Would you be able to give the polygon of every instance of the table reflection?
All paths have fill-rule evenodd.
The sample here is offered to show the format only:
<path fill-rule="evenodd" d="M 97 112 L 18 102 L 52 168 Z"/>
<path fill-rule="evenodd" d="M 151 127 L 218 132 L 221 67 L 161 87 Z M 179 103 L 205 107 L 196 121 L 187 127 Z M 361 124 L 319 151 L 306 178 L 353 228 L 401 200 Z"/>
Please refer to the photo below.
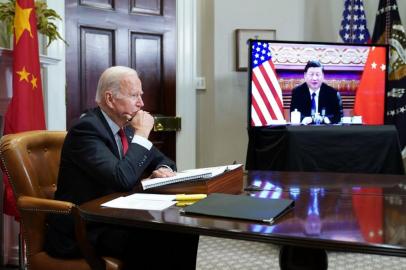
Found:
<path fill-rule="evenodd" d="M 252 183 L 266 190 L 252 192 L 248 195 L 260 198 L 287 199 L 295 199 L 295 208 L 272 225 L 267 224 L 255 223 L 248 221 L 223 218 L 210 219 L 204 216 L 178 215 L 179 208 L 175 207 L 170 208 L 163 212 L 160 217 L 154 215 L 160 222 L 188 224 L 186 226 L 196 226 L 222 229 L 226 228 L 231 231 L 249 232 L 267 235 L 267 234 L 282 235 L 288 237 L 294 237 L 320 239 L 355 243 L 397 245 L 406 246 L 406 210 L 403 202 L 406 197 L 399 195 L 383 195 L 383 188 L 369 187 L 353 187 L 352 192 L 344 193 L 332 193 L 322 187 L 301 188 L 300 186 L 294 186 L 287 188 L 266 181 Z"/>
<path fill-rule="evenodd" d="M 262 191 L 279 189 L 284 191 L 293 192 L 298 192 L 312 188 L 322 188 L 327 192 L 347 193 L 365 195 L 367 191 L 372 195 L 390 195 L 394 194 L 406 196 L 406 176 L 392 175 L 364 174 L 331 173 L 299 172 L 257 171 L 249 171 L 247 177 L 247 186 L 244 190 L 251 191 Z"/>
<path fill-rule="evenodd" d="M 382 189 L 376 188 L 356 188 L 356 194 L 330 194 L 326 197 L 326 192 L 324 188 L 315 187 L 315 188 L 302 189 L 298 187 L 290 187 L 287 191 L 283 191 L 281 187 L 267 183 L 266 186 L 270 189 L 251 193 L 251 196 L 262 198 L 283 198 L 295 200 L 295 207 L 290 214 L 278 221 L 274 226 L 260 225 L 252 225 L 250 229 L 254 232 L 288 234 L 292 236 L 317 238 L 335 240 L 355 242 L 378 243 L 383 243 L 384 232 L 383 223 L 383 202 Z"/>

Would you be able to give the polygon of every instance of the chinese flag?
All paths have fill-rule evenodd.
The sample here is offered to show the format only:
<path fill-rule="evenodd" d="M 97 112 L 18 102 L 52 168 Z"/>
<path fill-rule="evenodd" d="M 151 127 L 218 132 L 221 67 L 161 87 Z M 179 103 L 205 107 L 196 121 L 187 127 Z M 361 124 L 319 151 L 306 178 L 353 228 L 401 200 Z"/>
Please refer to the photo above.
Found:
<path fill-rule="evenodd" d="M 360 231 L 364 239 L 365 240 L 372 243 L 383 243 L 383 225 L 384 221 L 383 214 L 383 198 L 382 193 L 383 193 L 381 188 L 360 188 L 357 194 L 353 194 L 352 197 L 353 209 L 359 225 Z"/>
<path fill-rule="evenodd" d="M 385 91 L 386 55 L 386 51 L 384 47 L 372 47 L 369 52 L 366 64 L 365 65 L 361 80 L 356 93 L 354 109 L 354 115 L 361 115 L 364 123 L 369 125 L 382 124 L 384 123 Z"/>
<path fill-rule="evenodd" d="M 42 130 L 46 128 L 45 124 L 40 67 L 39 58 L 39 54 L 34 0 L 17 0 L 15 8 L 14 29 L 13 71 L 13 96 L 6 112 L 4 134 L 9 134 L 32 130 Z M 4 198 L 4 213 L 18 218 L 19 214 L 16 208 L 15 199 L 9 182 L 7 177 L 3 177 L 5 185 Z"/>

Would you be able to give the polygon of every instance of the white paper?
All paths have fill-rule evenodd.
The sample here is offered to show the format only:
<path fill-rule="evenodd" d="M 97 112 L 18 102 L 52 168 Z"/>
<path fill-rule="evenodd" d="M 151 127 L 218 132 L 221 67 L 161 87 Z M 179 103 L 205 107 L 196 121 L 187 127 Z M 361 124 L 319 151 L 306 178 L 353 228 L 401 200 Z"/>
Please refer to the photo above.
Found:
<path fill-rule="evenodd" d="M 231 165 L 227 165 L 227 169 L 230 170 L 234 170 L 240 167 L 241 166 L 243 165 L 241 164 L 233 164 Z"/>
<path fill-rule="evenodd" d="M 207 172 L 195 171 L 190 171 L 186 172 L 177 172 L 175 176 L 158 178 L 154 178 L 142 180 L 141 183 L 144 189 L 146 189 L 149 187 L 155 187 L 153 186 L 158 185 L 161 183 L 175 183 L 179 181 L 182 181 L 187 178 L 190 179 L 202 178 L 202 174 L 206 173 Z"/>
<path fill-rule="evenodd" d="M 243 165 L 241 164 L 231 164 L 233 165 L 228 165 L 212 167 L 203 168 L 193 169 L 182 171 L 185 172 L 191 172 L 202 173 L 207 172 L 211 173 L 211 176 L 209 177 L 214 177 L 226 171 L 231 171 Z"/>
<path fill-rule="evenodd" d="M 241 164 L 232 164 L 234 165 L 229 165 L 203 168 L 186 170 L 181 172 L 178 172 L 175 176 L 160 178 L 145 179 L 141 181 L 144 190 L 150 188 L 168 184 L 192 180 L 203 178 L 206 179 L 214 177 L 223 173 L 226 171 L 233 170 L 241 166 Z"/>
<path fill-rule="evenodd" d="M 171 195 L 157 194 L 139 193 L 135 193 L 125 197 L 128 200 L 136 199 L 143 200 L 151 200 L 168 201 L 172 201 L 176 199 L 176 195 Z"/>
<path fill-rule="evenodd" d="M 136 197 L 142 197 L 135 194 L 128 196 L 124 197 L 120 197 L 102 204 L 101 206 L 115 208 L 128 209 L 151 210 L 156 210 L 161 211 L 175 204 L 177 202 L 172 200 L 174 199 L 168 200 L 168 198 L 158 200 L 160 199 L 146 199 L 145 200 L 146 196 L 142 199 Z M 148 194 L 151 195 L 157 195 L 155 194 Z"/>

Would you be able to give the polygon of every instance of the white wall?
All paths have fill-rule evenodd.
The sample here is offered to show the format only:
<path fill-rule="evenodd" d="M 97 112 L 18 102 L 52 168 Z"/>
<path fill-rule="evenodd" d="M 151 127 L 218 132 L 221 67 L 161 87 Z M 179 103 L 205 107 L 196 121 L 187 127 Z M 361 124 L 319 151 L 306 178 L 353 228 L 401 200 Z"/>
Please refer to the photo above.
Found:
<path fill-rule="evenodd" d="M 176 115 L 182 118 L 182 126 L 181 131 L 177 133 L 176 140 L 176 161 L 178 170 L 183 170 L 196 167 L 196 94 L 194 90 L 194 85 L 196 61 L 196 0 L 177 0 L 177 50 L 182 53 L 177 53 L 176 74 Z"/>
<path fill-rule="evenodd" d="M 65 74 L 65 46 L 64 42 L 57 40 L 52 43 L 47 49 L 47 55 L 59 60 L 56 64 L 48 68 L 44 78 L 46 83 L 46 92 L 44 96 L 44 103 L 46 115 L 47 130 L 66 130 L 66 96 L 65 98 L 66 90 L 66 76 L 61 76 L 61 74 Z M 58 20 L 54 21 L 58 28 L 59 32 L 64 39 L 65 35 L 65 5 L 64 1 L 52 1 L 48 0 L 47 3 L 48 7 L 53 9 L 61 16 L 62 20 Z"/>
<path fill-rule="evenodd" d="M 345 0 L 292 0 L 288 1 L 270 0 L 197 0 L 197 76 L 206 78 L 207 89 L 198 91 L 197 96 L 197 166 L 201 167 L 229 163 L 235 160 L 244 164 L 248 140 L 246 128 L 247 116 L 247 95 L 248 77 L 247 72 L 235 72 L 235 29 L 276 29 L 276 38 L 280 40 L 316 41 L 335 42 L 339 41 L 338 34 Z M 367 17 L 368 29 L 372 35 L 379 0 L 369 0 L 364 3 Z M 406 1 L 402 0 L 398 2 L 403 26 L 406 22 Z"/>
<path fill-rule="evenodd" d="M 206 166 L 229 163 L 235 161 L 245 164 L 245 156 L 248 139 L 246 130 L 247 114 L 247 72 L 235 72 L 235 29 L 243 28 L 252 29 L 276 29 L 276 35 L 278 39 L 288 40 L 303 39 L 303 17 L 304 1 L 299 0 L 287 1 L 274 1 L 218 0 L 212 1 L 200 0 L 198 39 L 197 43 L 202 46 L 198 49 L 198 60 L 201 64 L 198 68 L 198 76 L 204 76 L 207 80 L 207 89 L 198 93 L 197 101 L 198 121 L 197 152 L 197 166 Z M 281 10 L 290 10 L 288 24 L 286 15 L 281 17 Z M 293 5 L 296 9 L 290 9 Z"/>

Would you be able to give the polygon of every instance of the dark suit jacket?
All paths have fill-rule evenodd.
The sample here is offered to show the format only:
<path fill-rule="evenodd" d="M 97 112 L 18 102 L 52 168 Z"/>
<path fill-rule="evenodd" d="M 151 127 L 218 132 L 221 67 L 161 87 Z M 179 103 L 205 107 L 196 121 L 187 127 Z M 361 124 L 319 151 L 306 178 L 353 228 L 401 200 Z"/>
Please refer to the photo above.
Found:
<path fill-rule="evenodd" d="M 324 108 L 326 111 L 326 115 L 332 123 L 338 123 L 343 115 L 341 98 L 338 91 L 331 87 L 326 84 L 322 83 L 320 90 L 318 102 L 319 113 Z M 292 97 L 290 109 L 291 113 L 296 108 L 301 114 L 302 120 L 304 117 L 311 116 L 311 99 L 308 86 L 304 83 L 292 89 Z"/>
<path fill-rule="evenodd" d="M 140 145 L 130 142 L 134 132 L 129 126 L 125 129 L 129 142 L 129 148 L 124 158 L 120 159 L 117 145 L 112 132 L 106 120 L 102 114 L 100 108 L 90 110 L 68 131 L 62 150 L 57 189 L 55 199 L 72 202 L 78 205 L 96 198 L 115 192 L 122 192 L 129 191 L 137 185 L 144 172 L 150 172 L 162 165 L 168 165 L 175 170 L 175 164 L 165 156 L 154 146 L 149 150 Z M 71 217 L 62 215 L 48 215 L 49 224 L 46 237 L 45 248 L 51 255 L 67 257 L 74 257 L 79 255 L 78 250 L 75 243 L 73 221 Z M 98 225 L 93 225 L 88 229 L 88 234 L 92 240 L 97 242 L 97 236 L 105 227 Z M 53 252 L 57 249 L 58 253 Z"/>

